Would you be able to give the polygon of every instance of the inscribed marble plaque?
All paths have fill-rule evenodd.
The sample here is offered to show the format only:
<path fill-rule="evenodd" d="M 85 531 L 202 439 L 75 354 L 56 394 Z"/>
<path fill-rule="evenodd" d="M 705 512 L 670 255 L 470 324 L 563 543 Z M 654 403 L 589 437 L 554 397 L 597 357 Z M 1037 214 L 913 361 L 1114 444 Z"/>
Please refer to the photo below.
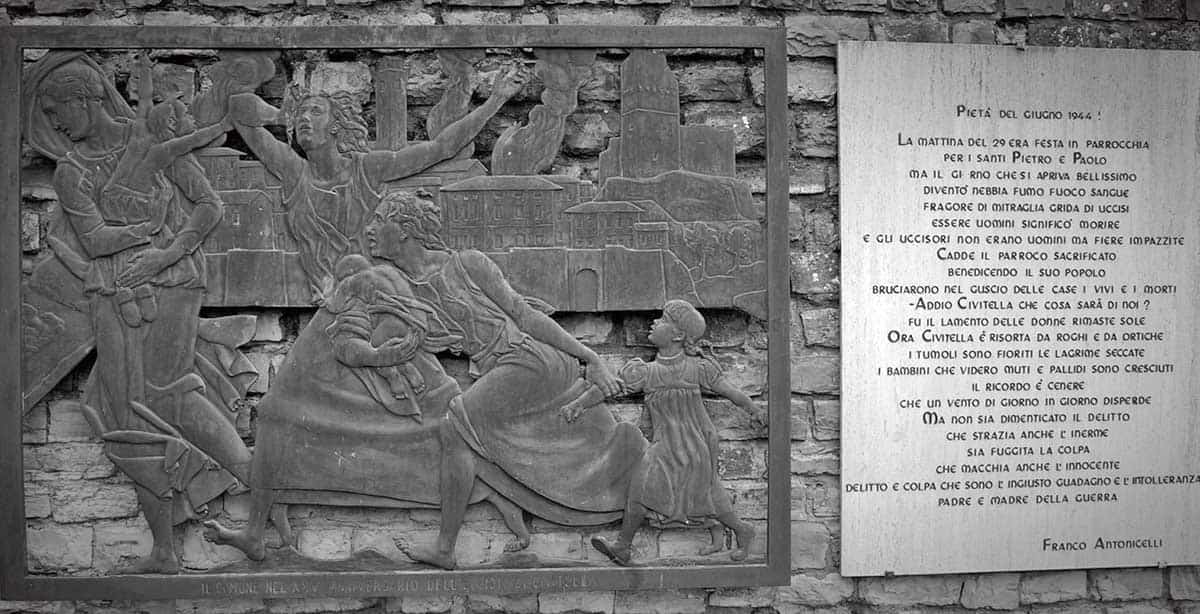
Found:
<path fill-rule="evenodd" d="M 1200 56 L 1187 53 L 847 43 L 839 53 L 843 273 L 843 575 L 854 576 L 1200 563 L 1196 510 L 1200 508 L 1196 358 L 1198 113 L 1200 101 Z"/>

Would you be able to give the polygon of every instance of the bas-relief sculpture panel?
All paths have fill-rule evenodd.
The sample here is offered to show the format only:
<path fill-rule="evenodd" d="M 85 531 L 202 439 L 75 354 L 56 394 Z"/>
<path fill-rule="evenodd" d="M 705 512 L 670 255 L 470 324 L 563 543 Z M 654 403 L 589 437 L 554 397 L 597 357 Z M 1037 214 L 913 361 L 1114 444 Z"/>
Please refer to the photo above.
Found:
<path fill-rule="evenodd" d="M 512 535 L 500 558 L 464 566 L 473 569 L 542 568 L 577 565 L 528 553 L 530 517 L 569 527 L 620 526 L 616 538 L 591 537 L 592 547 L 617 566 L 765 564 L 763 536 L 740 517 L 718 473 L 719 437 L 701 397 L 723 396 L 766 425 L 766 404 L 732 385 L 705 343 L 705 308 L 737 308 L 757 318 L 767 317 L 765 213 L 735 172 L 732 135 L 711 127 L 681 125 L 678 83 L 662 51 L 634 48 L 620 51 L 620 131 L 600 156 L 595 181 L 550 172 L 598 50 L 537 48 L 526 63 L 482 49 L 436 51 L 446 88 L 425 118 L 426 140 L 409 140 L 404 59 L 384 56 L 374 69 L 374 122 L 365 119 L 363 94 L 292 87 L 271 105 L 263 84 L 293 77 L 285 56 L 274 50 L 224 50 L 206 66 L 204 88 L 164 78 L 147 52 L 139 54 L 123 92 L 88 52 L 52 50 L 23 67 L 21 114 L 23 142 L 53 162 L 53 188 L 59 203 L 44 239 L 49 248 L 21 281 L 22 399 L 28 410 L 91 352 L 97 356 L 80 399 L 72 404 L 104 443 L 104 453 L 133 484 L 154 546 L 121 573 L 174 575 L 181 571 L 173 527 L 202 521 L 207 540 L 239 549 L 247 559 L 225 570 L 240 574 L 311 568 L 296 551 L 287 506 L 295 503 L 387 509 L 430 508 L 439 511 L 437 536 L 426 544 L 395 537 L 404 561 L 358 555 L 343 567 L 354 571 L 460 569 L 458 538 L 468 507 L 481 502 L 495 506 Z M 238 435 L 232 410 L 258 374 L 239 348 L 253 335 L 255 317 L 233 309 L 266 306 L 314 309 L 258 403 L 253 452 Z M 557 324 L 548 313 L 653 310 L 648 339 L 657 355 L 615 368 Z M 633 539 L 646 522 L 658 528 L 709 528 L 712 544 L 679 561 L 640 556 Z M 523 88 L 541 89 L 519 122 L 498 135 L 488 160 L 475 157 L 475 136 Z M 248 520 L 235 525 L 210 516 L 209 502 L 248 491 Z M 651 429 L 617 419 L 602 403 L 622 396 L 643 404 Z M 469 377 L 447 375 L 446 359 L 469 359 Z M 365 592 L 410 590 L 394 582 L 362 585 Z M 483 81 L 476 66 L 483 60 L 502 67 Z M 487 98 L 472 96 L 482 79 Z"/>

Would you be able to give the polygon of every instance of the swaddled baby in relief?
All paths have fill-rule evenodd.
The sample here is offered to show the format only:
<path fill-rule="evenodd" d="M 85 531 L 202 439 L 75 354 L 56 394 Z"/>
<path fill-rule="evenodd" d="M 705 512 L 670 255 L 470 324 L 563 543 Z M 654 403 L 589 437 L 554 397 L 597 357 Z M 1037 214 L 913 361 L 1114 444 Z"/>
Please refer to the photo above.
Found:
<path fill-rule="evenodd" d="M 419 422 L 422 414 L 417 399 L 429 388 L 422 372 L 441 371 L 436 359 L 430 352 L 420 350 L 428 347 L 429 318 L 434 317 L 430 309 L 412 298 L 408 283 L 400 272 L 387 265 L 372 266 L 368 259 L 359 255 L 349 255 L 339 260 L 335 269 L 337 284 L 332 296 L 326 301 L 326 307 L 335 318 L 326 330 L 332 340 L 334 354 L 339 361 L 354 370 L 375 398 L 394 414 L 412 417 Z"/>

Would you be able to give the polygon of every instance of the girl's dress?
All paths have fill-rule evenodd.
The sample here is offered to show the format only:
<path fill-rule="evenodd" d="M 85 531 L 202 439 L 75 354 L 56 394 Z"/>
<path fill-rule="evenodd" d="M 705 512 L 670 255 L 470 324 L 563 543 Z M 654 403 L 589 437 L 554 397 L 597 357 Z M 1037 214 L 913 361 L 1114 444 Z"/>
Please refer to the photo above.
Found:
<path fill-rule="evenodd" d="M 635 358 L 621 369 L 621 376 L 630 392 L 641 391 L 645 392 L 645 406 L 652 422 L 652 442 L 644 457 L 644 462 L 633 480 L 630 497 L 644 506 L 656 516 L 662 525 L 705 526 L 710 519 L 732 511 L 732 502 L 719 480 L 717 466 L 718 434 L 703 404 L 700 392 L 710 389 L 722 376 L 721 368 L 713 360 L 681 353 L 670 357 L 657 356 L 650 364 Z"/>

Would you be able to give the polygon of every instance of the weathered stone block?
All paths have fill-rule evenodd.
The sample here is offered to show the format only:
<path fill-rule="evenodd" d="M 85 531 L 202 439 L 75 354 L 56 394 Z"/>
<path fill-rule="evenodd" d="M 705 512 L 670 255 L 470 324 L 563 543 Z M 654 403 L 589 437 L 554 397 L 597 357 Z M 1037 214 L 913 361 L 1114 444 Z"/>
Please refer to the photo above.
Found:
<path fill-rule="evenodd" d="M 49 518 L 54 510 L 51 501 L 51 494 L 53 489 L 46 484 L 37 482 L 27 482 L 24 486 L 24 508 L 25 518 Z"/>
<path fill-rule="evenodd" d="M 768 507 L 766 484 L 761 478 L 755 480 L 726 480 L 722 482 L 723 486 L 731 496 L 735 511 L 741 518 L 766 520 Z"/>
<path fill-rule="evenodd" d="M 990 21 L 968 21 L 951 24 L 951 42 L 959 44 L 995 44 L 997 40 L 994 23 Z"/>
<path fill-rule="evenodd" d="M 892 10 L 914 13 L 928 13 L 937 11 L 938 7 L 937 0 L 890 0 Z"/>
<path fill-rule="evenodd" d="M 842 40 L 867 40 L 871 37 L 869 21 L 865 18 L 836 15 L 804 15 L 785 16 L 785 26 L 787 30 L 787 50 L 790 57 L 836 57 L 838 42 Z"/>
<path fill-rule="evenodd" d="M 751 441 L 723 442 L 718 453 L 717 467 L 722 479 L 759 479 L 766 473 L 766 461 L 765 457 L 766 449 L 765 442 L 759 440 Z"/>
<path fill-rule="evenodd" d="M 840 289 L 840 268 L 837 255 L 820 252 L 791 252 L 790 257 L 790 265 L 791 293 L 798 295 L 827 294 L 837 294 Z"/>
<path fill-rule="evenodd" d="M 1169 584 L 1169 595 L 1172 599 L 1189 600 L 1200 600 L 1200 567 L 1192 566 L 1178 566 L 1169 568 L 1168 580 Z"/>
<path fill-rule="evenodd" d="M 803 350 L 792 352 L 790 385 L 794 393 L 803 394 L 838 394 L 840 390 L 840 374 L 841 364 L 839 355 L 835 352 L 824 350 Z"/>
<path fill-rule="evenodd" d="M 747 154 L 762 148 L 766 142 L 765 127 L 765 117 L 761 111 L 723 103 L 702 102 L 689 104 L 683 109 L 684 123 L 690 125 L 705 125 L 731 132 L 734 136 L 735 153 L 740 154 Z"/>
<path fill-rule="evenodd" d="M 1140 5 L 1140 0 L 1072 0 L 1073 16 L 1091 19 L 1114 20 L 1135 20 L 1138 16 Z"/>
<path fill-rule="evenodd" d="M 811 401 L 805 399 L 793 398 L 790 402 L 790 412 L 791 418 L 790 439 L 793 441 L 801 441 L 805 440 L 810 436 L 810 432 L 812 421 L 812 408 Z"/>
<path fill-rule="evenodd" d="M 561 532 L 559 533 L 535 533 L 531 535 L 531 542 L 527 551 L 540 557 L 554 559 L 583 560 L 589 557 L 590 544 L 586 551 L 581 535 L 574 532 Z"/>
<path fill-rule="evenodd" d="M 352 529 L 345 527 L 333 527 L 329 528 L 306 528 L 299 531 L 297 535 L 297 549 L 302 554 L 308 557 L 320 560 L 339 560 L 349 558 L 351 551 L 351 539 Z"/>
<path fill-rule="evenodd" d="M 765 391 L 767 366 L 766 361 L 766 351 L 753 350 L 742 354 L 727 353 L 723 352 L 717 353 L 717 360 L 723 368 L 723 376 L 730 385 L 753 397 L 760 395 Z"/>
<path fill-rule="evenodd" d="M 964 607 L 972 609 L 984 609 L 1009 610 L 1016 609 L 1020 604 L 1020 574 L 1012 573 L 1000 573 L 998 574 L 984 574 L 968 576 L 964 581 L 961 602 Z"/>
<path fill-rule="evenodd" d="M 704 404 L 722 440 L 744 440 L 765 438 L 767 434 L 765 426 L 766 420 L 766 403 L 760 402 L 760 411 L 749 411 L 723 399 L 705 399 Z"/>
<path fill-rule="evenodd" d="M 543 593 L 539 595 L 539 612 L 543 614 L 611 614 L 614 610 L 614 593 L 597 591 L 590 592 Z"/>
<path fill-rule="evenodd" d="M 997 9 L 997 0 L 943 0 L 943 11 L 948 14 L 967 13 L 994 13 Z"/>
<path fill-rule="evenodd" d="M 217 24 L 217 19 L 211 16 L 180 11 L 151 11 L 142 14 L 142 24 L 149 26 L 201 26 Z"/>
<path fill-rule="evenodd" d="M 678 76 L 680 97 L 681 101 L 740 101 L 746 97 L 748 89 L 745 67 L 735 64 L 708 64 L 697 66 L 688 66 Z"/>
<path fill-rule="evenodd" d="M 1200 21 L 1200 0 L 1184 0 L 1184 10 L 1186 18 L 1191 21 Z"/>
<path fill-rule="evenodd" d="M 750 587 L 748 588 L 734 588 L 718 589 L 710 594 L 708 603 L 710 607 L 717 608 L 767 608 L 775 601 L 777 591 L 775 587 Z"/>
<path fill-rule="evenodd" d="M 270 353 L 258 350 L 246 352 L 246 356 L 258 374 L 257 378 L 249 388 L 249 392 L 265 394 L 269 389 L 272 374 L 271 371 L 271 363 L 274 355 Z"/>
<path fill-rule="evenodd" d="M 295 4 L 295 0 L 200 0 L 201 5 L 210 7 L 233 9 L 244 9 L 252 13 L 276 10 Z"/>
<path fill-rule="evenodd" d="M 901 606 L 924 605 L 952 605 L 958 603 L 963 585 L 962 576 L 946 575 L 937 576 L 904 576 L 879 578 L 875 577 L 861 579 L 859 583 L 859 595 L 865 602 L 876 605 L 897 605 Z"/>
<path fill-rule="evenodd" d="M 840 474 L 840 461 L 837 454 L 821 453 L 808 453 L 803 450 L 804 442 L 795 442 L 791 447 L 791 473 L 800 475 Z"/>
<path fill-rule="evenodd" d="M 1029 25 L 1027 37 L 1029 45 L 1046 46 L 1065 46 L 1074 47 L 1079 46 L 1109 48 L 1127 48 L 1131 45 L 1130 29 L 1126 24 L 1109 22 L 1088 22 L 1082 21 L 1058 23 L 1038 21 Z"/>
<path fill-rule="evenodd" d="M 1141 23 L 1136 26 L 1132 34 L 1132 38 L 1136 46 L 1151 49 L 1190 50 L 1200 48 L 1200 25 L 1193 23 L 1179 24 L 1171 22 L 1161 23 Z"/>
<path fill-rule="evenodd" d="M 827 10 L 833 12 L 885 12 L 887 5 L 887 0 L 821 0 L 821 6 Z"/>
<path fill-rule="evenodd" d="M 1156 569 L 1114 569 L 1110 570 L 1090 570 L 1091 583 L 1097 597 L 1104 601 L 1127 601 L 1151 599 L 1156 599 L 1164 595 L 1164 582 L 1163 571 Z"/>
<path fill-rule="evenodd" d="M 77 402 L 60 400 L 51 404 L 49 408 L 49 425 L 47 441 L 53 443 L 92 441 L 98 438 L 78 407 Z"/>
<path fill-rule="evenodd" d="M 1083 571 L 1061 571 L 1059 572 L 1034 572 L 1023 574 L 1021 581 L 1021 604 L 1027 604 L 1052 603 L 1087 598 L 1087 573 Z"/>
<path fill-rule="evenodd" d="M 37 404 L 30 410 L 22 416 L 22 444 L 37 444 L 46 443 L 48 439 L 48 432 L 49 412 L 47 404 L 43 402 Z"/>
<path fill-rule="evenodd" d="M 822 106 L 807 105 L 793 113 L 796 126 L 796 134 L 795 149 L 800 155 L 819 158 L 833 158 L 837 156 L 838 145 L 837 136 L 837 113 L 834 108 Z"/>
<path fill-rule="evenodd" d="M 1023 23 L 1011 22 L 1003 22 L 995 27 L 996 43 L 1002 45 L 1026 46 L 1028 38 L 1028 32 L 1027 25 Z"/>
<path fill-rule="evenodd" d="M 99 5 L 98 0 L 33 0 L 35 12 L 41 15 L 54 15 L 81 12 L 90 12 L 96 10 Z"/>
<path fill-rule="evenodd" d="M 1033 17 L 1062 16 L 1066 15 L 1066 0 L 1005 0 L 1004 11 L 1004 16 L 1009 18 L 1018 17 Z"/>
<path fill-rule="evenodd" d="M 395 545 L 394 536 L 396 531 L 384 528 L 379 529 L 371 528 L 355 528 L 351 535 L 351 552 L 355 554 L 366 551 L 371 551 L 396 560 L 403 560 L 404 556 Z"/>
<path fill-rule="evenodd" d="M 837 92 L 837 78 L 833 65 L 817 60 L 796 60 L 789 63 L 787 68 L 788 78 L 788 96 L 792 103 L 810 102 L 824 104 L 830 103 Z M 765 99 L 764 72 L 760 67 L 752 70 L 751 83 L 756 101 L 760 102 Z"/>
<path fill-rule="evenodd" d="M 255 614 L 263 611 L 266 607 L 263 599 L 212 599 L 190 600 L 176 600 L 176 606 L 178 614 L 210 614 L 214 612 L 220 612 L 220 614 Z"/>
<path fill-rule="evenodd" d="M 791 525 L 790 548 L 791 568 L 795 570 L 802 569 L 822 569 L 828 566 L 828 556 L 833 537 L 828 527 L 824 523 L 803 521 L 793 521 Z"/>
<path fill-rule="evenodd" d="M 536 594 L 515 595 L 473 595 L 467 595 L 465 607 L 467 614 L 536 614 L 538 610 L 538 600 Z"/>
<path fill-rule="evenodd" d="M 116 474 L 116 469 L 104 454 L 101 443 L 59 443 L 40 446 L 28 446 L 23 449 L 24 470 L 35 472 L 36 479 L 46 480 L 69 479 L 96 479 L 110 477 Z"/>
<path fill-rule="evenodd" d="M 726 26 L 739 25 L 750 25 L 745 22 L 745 17 L 737 11 L 726 11 L 706 10 L 722 6 L 721 4 L 714 4 L 698 10 L 694 3 L 687 7 L 677 5 L 664 8 L 654 24 L 661 26 L 681 26 L 714 25 Z M 718 50 L 705 50 L 705 54 L 722 55 L 714 52 Z M 712 0 L 716 2 L 728 2 L 734 0 Z M 671 50 L 672 54 L 684 50 Z M 732 5 L 737 6 L 738 2 Z"/>
<path fill-rule="evenodd" d="M 739 348 L 747 342 L 749 322 L 745 314 L 738 312 L 718 311 L 705 313 L 707 326 L 705 337 L 714 348 Z"/>
<path fill-rule="evenodd" d="M 0 600 L 0 614 L 76 614 L 76 608 L 73 602 L 56 601 L 48 602 L 16 601 L 4 601 Z"/>
<path fill-rule="evenodd" d="M 264 601 L 267 606 L 267 611 L 273 614 L 321 614 L 339 612 L 354 612 L 367 609 L 373 606 L 376 600 L 372 599 L 337 598 L 301 598 L 297 599 L 268 599 Z"/>
<path fill-rule="evenodd" d="M 814 438 L 820 441 L 832 441 L 840 438 L 840 424 L 841 412 L 840 401 L 832 399 L 815 399 L 813 403 L 814 417 L 812 426 Z"/>
<path fill-rule="evenodd" d="M 594 154 L 603 151 L 607 144 L 609 138 L 616 135 L 617 131 L 606 119 L 604 115 L 599 113 L 575 113 L 567 118 L 566 127 L 563 144 L 565 148 L 573 153 L 589 153 Z"/>
<path fill-rule="evenodd" d="M 358 96 L 360 101 L 365 101 L 373 91 L 373 80 L 370 68 L 362 62 L 317 62 L 307 76 L 307 87 L 314 92 L 346 92 Z"/>
<path fill-rule="evenodd" d="M 620 83 L 619 64 L 614 62 L 598 61 L 592 67 L 591 77 L 579 87 L 579 101 L 610 102 L 620 102 Z M 619 121 L 615 123 L 619 125 Z"/>
<path fill-rule="evenodd" d="M 801 309 L 798 314 L 803 331 L 806 345 L 815 345 L 835 348 L 840 346 L 840 309 L 834 308 L 819 308 L 815 309 Z"/>
<path fill-rule="evenodd" d="M 95 535 L 94 569 L 101 573 L 114 573 L 129 566 L 150 553 L 153 543 L 153 537 L 147 524 L 139 518 L 116 521 L 97 522 L 94 526 Z"/>
<path fill-rule="evenodd" d="M 692 591 L 666 590 L 647 590 L 643 591 L 617 591 L 614 596 L 614 614 L 702 614 L 706 613 L 705 596 L 702 592 Z"/>
<path fill-rule="evenodd" d="M 706 529 L 668 529 L 662 531 L 658 539 L 658 556 L 665 558 L 695 557 L 699 555 L 699 551 L 710 544 L 710 532 Z"/>
<path fill-rule="evenodd" d="M 793 476 L 793 494 L 799 494 L 799 507 L 793 509 L 793 518 L 818 518 L 822 519 L 835 518 L 840 515 L 840 478 L 836 475 L 816 475 L 814 476 Z"/>
<path fill-rule="evenodd" d="M 524 6 L 524 0 L 441 0 L 449 6 L 487 7 L 500 7 L 511 8 Z"/>
<path fill-rule="evenodd" d="M 41 526 L 32 526 L 27 529 L 26 536 L 27 562 L 31 571 L 51 572 L 78 571 L 91 568 L 93 561 L 92 554 L 93 550 L 94 528 L 86 525 L 68 525 L 46 524 Z"/>
<path fill-rule="evenodd" d="M 1151 603 L 1140 603 L 1138 604 L 1130 604 L 1118 606 L 1112 606 L 1104 608 L 1104 614 L 1195 614 L 1195 612 L 1186 609 L 1178 610 L 1167 608 L 1157 606 Z"/>
<path fill-rule="evenodd" d="M 252 340 L 256 341 L 267 342 L 276 342 L 284 340 L 284 331 L 281 322 L 281 312 L 277 311 L 266 311 L 257 315 L 255 330 Z"/>
<path fill-rule="evenodd" d="M 20 217 L 20 231 L 21 251 L 27 253 L 34 253 L 40 250 L 41 241 L 40 236 L 41 216 L 38 212 L 32 211 L 22 211 Z"/>
<path fill-rule="evenodd" d="M 925 18 L 921 19 L 913 18 L 890 18 L 876 22 L 873 26 L 873 30 L 876 40 L 882 41 L 905 42 L 949 42 L 947 23 L 933 18 Z"/>
<path fill-rule="evenodd" d="M 854 592 L 854 581 L 842 577 L 836 572 L 821 575 L 818 571 L 813 575 L 798 574 L 792 575 L 789 586 L 778 588 L 778 601 L 782 603 L 817 607 L 834 606 L 850 598 Z"/>
<path fill-rule="evenodd" d="M 614 327 L 612 319 L 606 315 L 588 314 L 578 313 L 580 314 L 570 314 L 558 319 L 559 324 L 576 339 L 589 344 L 598 344 L 606 342 Z"/>
<path fill-rule="evenodd" d="M 619 9 L 607 9 L 575 8 L 570 11 L 559 12 L 558 23 L 562 25 L 594 25 L 617 26 L 632 26 L 649 25 L 644 15 L 636 10 L 627 8 Z"/>
<path fill-rule="evenodd" d="M 88 520 L 122 518 L 132 517 L 138 514 L 138 501 L 136 493 L 131 483 L 111 483 L 92 481 L 64 481 L 56 484 L 52 495 L 54 520 L 61 523 L 83 522 Z"/>
<path fill-rule="evenodd" d="M 443 595 L 406 595 L 391 601 L 399 601 L 399 612 L 406 614 L 450 614 L 459 603 L 459 598 L 455 596 Z"/>

